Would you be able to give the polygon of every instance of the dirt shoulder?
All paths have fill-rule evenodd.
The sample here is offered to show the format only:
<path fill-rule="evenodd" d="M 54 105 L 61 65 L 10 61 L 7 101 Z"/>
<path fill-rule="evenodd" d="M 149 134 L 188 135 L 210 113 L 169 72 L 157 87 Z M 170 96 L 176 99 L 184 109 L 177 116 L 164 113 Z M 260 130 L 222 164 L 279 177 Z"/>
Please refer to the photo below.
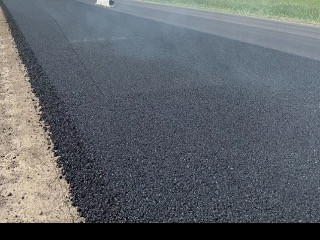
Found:
<path fill-rule="evenodd" d="M 40 109 L 37 100 L 32 92 L 26 71 L 19 58 L 17 50 L 4 15 L 0 7 L 0 222 L 78 222 L 83 220 L 78 215 L 76 208 L 71 205 L 69 194 L 69 187 L 65 180 L 61 177 L 61 171 L 57 167 L 56 161 L 52 149 L 52 144 L 39 119 L 39 113 Z"/>

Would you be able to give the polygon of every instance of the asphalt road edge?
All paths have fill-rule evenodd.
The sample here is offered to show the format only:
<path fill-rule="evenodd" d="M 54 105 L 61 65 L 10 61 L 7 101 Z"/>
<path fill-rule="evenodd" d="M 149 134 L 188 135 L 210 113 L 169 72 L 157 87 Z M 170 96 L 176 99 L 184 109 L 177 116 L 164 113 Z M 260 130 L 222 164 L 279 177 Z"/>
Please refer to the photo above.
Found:
<path fill-rule="evenodd" d="M 68 109 L 61 98 L 59 97 L 55 88 L 49 81 L 45 71 L 39 63 L 32 49 L 27 42 L 15 21 L 10 12 L 2 0 L 0 0 L 0 5 L 6 18 L 19 54 L 21 61 L 24 65 L 28 73 L 33 94 L 37 97 L 41 109 L 40 114 L 40 119 L 43 123 L 44 129 L 50 137 L 54 147 L 54 156 L 58 158 L 57 164 L 61 171 L 70 188 L 70 196 L 72 205 L 77 208 L 79 216 L 86 219 L 87 215 L 84 210 L 87 206 L 84 205 L 85 201 L 82 201 L 84 193 L 78 189 L 79 181 L 84 181 L 84 177 L 80 175 L 84 172 L 76 170 L 77 168 L 90 165 L 91 160 L 85 155 L 84 144 L 81 140 L 79 131 Z"/>

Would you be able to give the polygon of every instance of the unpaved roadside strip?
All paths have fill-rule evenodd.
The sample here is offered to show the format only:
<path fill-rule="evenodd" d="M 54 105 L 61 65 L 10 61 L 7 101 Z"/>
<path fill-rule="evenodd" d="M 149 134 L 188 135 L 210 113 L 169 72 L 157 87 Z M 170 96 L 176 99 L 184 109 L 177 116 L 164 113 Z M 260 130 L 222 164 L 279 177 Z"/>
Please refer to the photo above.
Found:
<path fill-rule="evenodd" d="M 18 52 L 1 8 L 0 9 L 0 222 L 77 222 L 84 221 L 78 215 L 76 208 L 71 205 L 69 193 L 69 187 L 65 180 L 61 177 L 61 171 L 57 167 L 56 161 L 52 149 L 52 144 L 39 119 L 40 108 L 37 100 L 32 92 L 26 71 L 19 58 Z"/>

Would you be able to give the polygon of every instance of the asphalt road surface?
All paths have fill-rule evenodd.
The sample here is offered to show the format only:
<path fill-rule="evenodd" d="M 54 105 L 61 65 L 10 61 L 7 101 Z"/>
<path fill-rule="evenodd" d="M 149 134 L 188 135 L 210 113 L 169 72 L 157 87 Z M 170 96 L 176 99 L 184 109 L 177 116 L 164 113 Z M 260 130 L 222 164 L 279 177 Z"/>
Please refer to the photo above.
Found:
<path fill-rule="evenodd" d="M 320 222 L 320 28 L 194 10 L 124 1 L 118 2 L 115 8 L 107 9 L 88 3 L 71 0 L 3 0 L 7 16 L 21 56 L 29 71 L 33 88 L 40 100 L 43 111 L 42 117 L 49 126 L 57 155 L 70 185 L 74 203 L 88 222 L 316 222 Z"/>

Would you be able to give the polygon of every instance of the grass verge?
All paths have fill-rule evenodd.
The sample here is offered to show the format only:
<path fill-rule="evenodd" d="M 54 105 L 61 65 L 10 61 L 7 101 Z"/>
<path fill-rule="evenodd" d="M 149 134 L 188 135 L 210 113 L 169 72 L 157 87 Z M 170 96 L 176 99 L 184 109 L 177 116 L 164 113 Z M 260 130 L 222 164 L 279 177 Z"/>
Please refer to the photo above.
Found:
<path fill-rule="evenodd" d="M 264 17 L 281 20 L 285 20 L 313 24 L 320 25 L 320 0 L 144 0 L 142 1 L 150 2 L 174 5 L 209 10 L 246 15 Z"/>

